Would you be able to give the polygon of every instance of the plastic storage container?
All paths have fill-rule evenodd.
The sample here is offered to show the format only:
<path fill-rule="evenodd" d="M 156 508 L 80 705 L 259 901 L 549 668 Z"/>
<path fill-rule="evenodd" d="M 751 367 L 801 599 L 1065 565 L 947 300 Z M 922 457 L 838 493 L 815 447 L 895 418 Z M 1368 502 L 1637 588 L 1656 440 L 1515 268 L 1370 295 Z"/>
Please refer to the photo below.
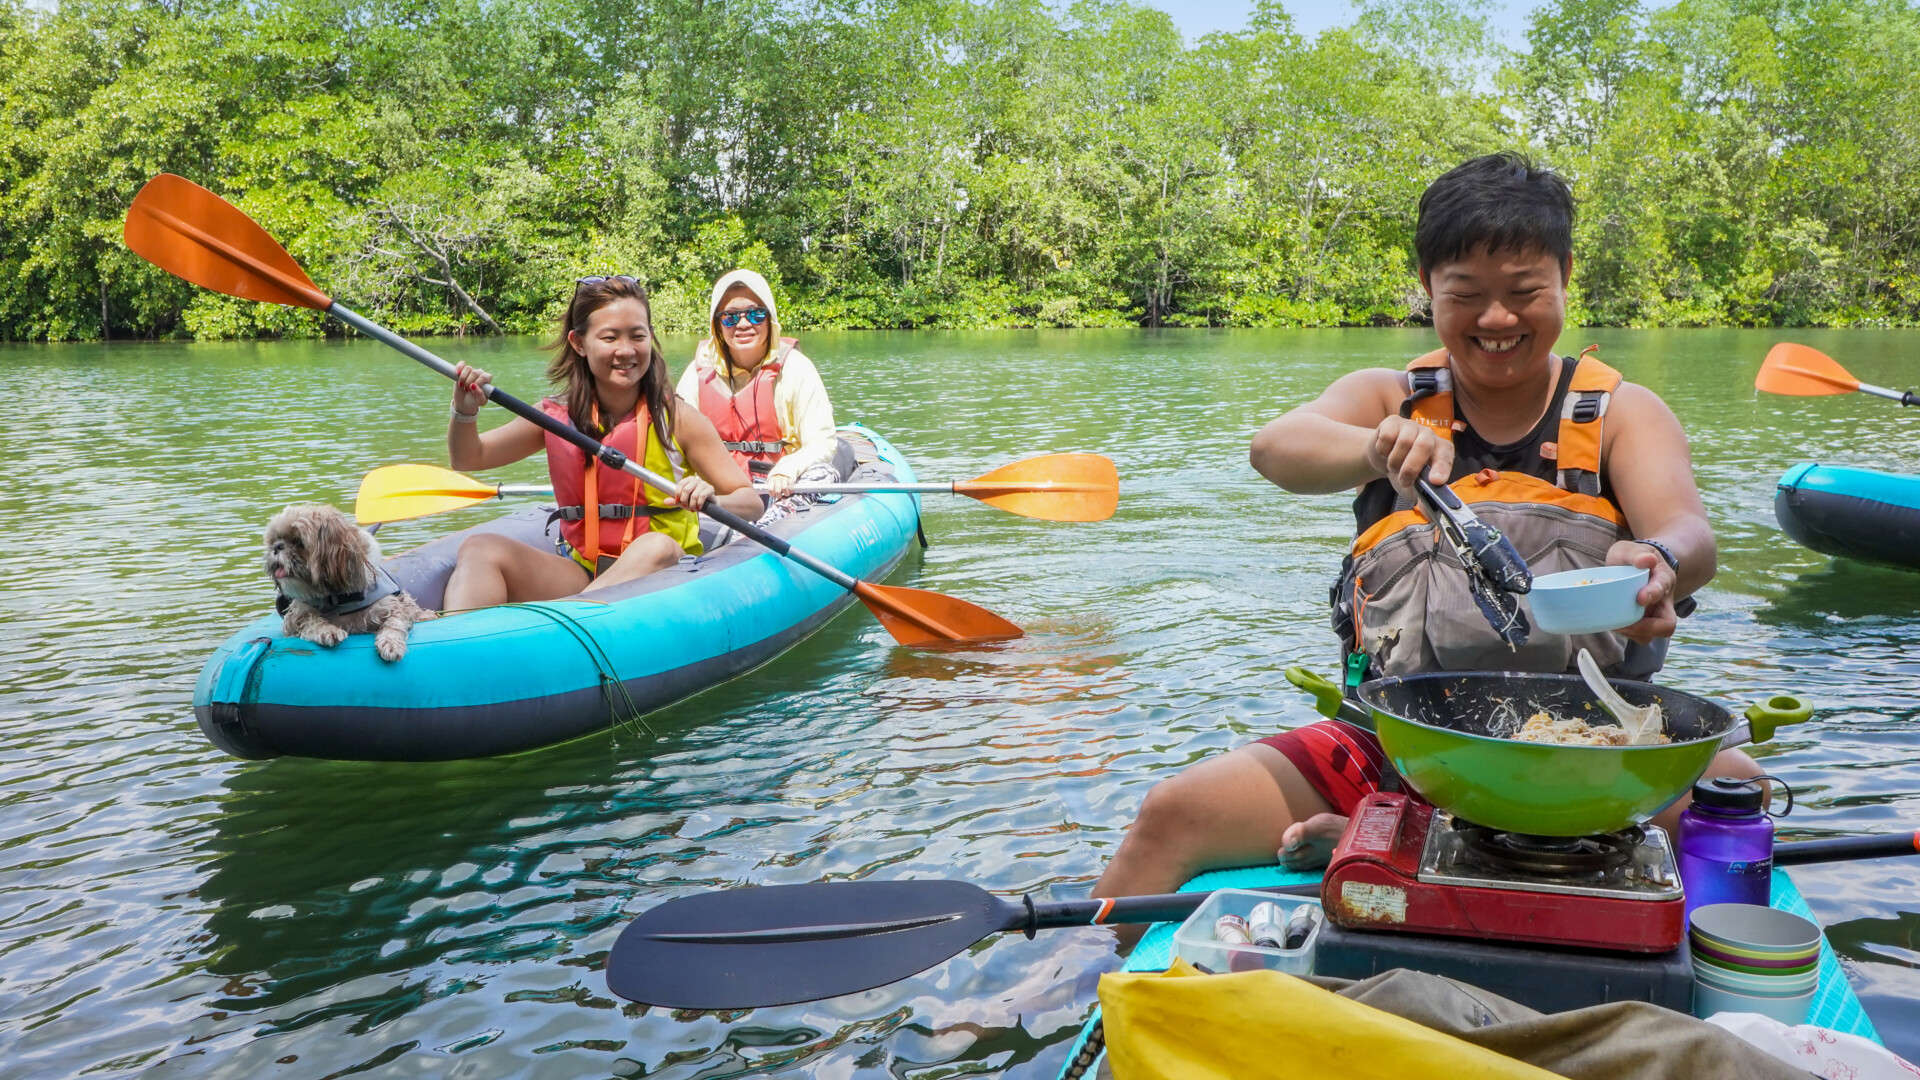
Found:
<path fill-rule="evenodd" d="M 1295 975 L 1311 974 L 1313 957 L 1325 919 L 1318 898 L 1224 888 L 1213 893 L 1174 933 L 1174 955 L 1216 975 L 1245 970 L 1267 969 Z M 1221 916 L 1233 915 L 1246 920 L 1258 904 L 1273 903 L 1279 907 L 1283 927 L 1300 905 L 1312 906 L 1317 917 L 1301 946 L 1291 949 L 1224 943 L 1215 938 L 1215 923 Z"/>

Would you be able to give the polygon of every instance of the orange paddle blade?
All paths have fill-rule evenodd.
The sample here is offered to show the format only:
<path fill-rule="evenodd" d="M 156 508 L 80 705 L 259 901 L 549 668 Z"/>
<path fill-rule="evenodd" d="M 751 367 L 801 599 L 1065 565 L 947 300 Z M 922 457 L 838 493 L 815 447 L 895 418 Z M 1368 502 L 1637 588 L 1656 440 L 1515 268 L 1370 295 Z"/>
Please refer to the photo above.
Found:
<path fill-rule="evenodd" d="M 1017 638 L 1025 634 L 1019 627 L 987 610 L 963 600 L 926 590 L 858 582 L 853 591 L 901 645 L 919 645 L 944 642 L 979 642 Z"/>
<path fill-rule="evenodd" d="M 355 513 L 357 522 L 363 525 L 390 522 L 445 512 L 496 498 L 499 494 L 496 487 L 449 470 L 427 465 L 398 465 L 374 469 L 363 478 L 356 498 Z"/>
<path fill-rule="evenodd" d="M 1834 360 L 1817 350 L 1797 344 L 1782 342 L 1771 348 L 1756 377 L 1755 389 L 1770 393 L 1795 396 L 1823 396 L 1857 391 L 1861 384 Z"/>
<path fill-rule="evenodd" d="M 177 175 L 161 174 L 149 181 L 137 195 L 127 215 L 122 234 L 129 248 L 155 265 L 193 284 L 240 298 L 276 304 L 326 310 L 333 301 L 320 292 L 290 255 L 254 221 L 217 195 Z"/>
<path fill-rule="evenodd" d="M 1030 458 L 1001 468 L 974 480 L 954 482 L 953 490 L 1003 510 L 1028 517 L 1055 521 L 1082 522 L 1106 520 L 1116 512 L 1119 495 L 1119 478 L 1113 461 L 1097 454 L 1056 454 Z"/>

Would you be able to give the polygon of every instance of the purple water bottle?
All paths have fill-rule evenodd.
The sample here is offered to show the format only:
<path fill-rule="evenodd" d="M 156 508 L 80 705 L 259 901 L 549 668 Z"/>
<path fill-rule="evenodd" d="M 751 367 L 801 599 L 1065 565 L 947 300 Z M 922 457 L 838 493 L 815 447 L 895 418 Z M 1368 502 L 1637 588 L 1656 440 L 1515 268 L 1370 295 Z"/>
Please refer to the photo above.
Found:
<path fill-rule="evenodd" d="M 1685 892 L 1685 911 L 1689 917 L 1696 907 L 1719 903 L 1769 904 L 1771 882 L 1774 824 L 1765 811 L 1765 791 L 1759 779 L 1720 777 L 1700 780 L 1693 786 L 1693 803 L 1681 814 L 1677 830 L 1678 864 Z M 1788 790 L 1788 811 L 1793 802 Z"/>

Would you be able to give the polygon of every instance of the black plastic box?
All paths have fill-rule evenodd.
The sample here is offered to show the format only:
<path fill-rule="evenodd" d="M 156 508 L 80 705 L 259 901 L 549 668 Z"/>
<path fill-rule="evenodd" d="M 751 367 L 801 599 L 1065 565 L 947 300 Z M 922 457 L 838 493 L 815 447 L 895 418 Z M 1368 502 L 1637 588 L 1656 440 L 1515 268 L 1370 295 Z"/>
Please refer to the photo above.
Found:
<path fill-rule="evenodd" d="M 1547 1014 L 1618 1001 L 1645 1001 L 1684 1013 L 1692 1013 L 1693 979 L 1690 951 L 1686 943 L 1666 954 L 1641 954 L 1547 947 L 1407 933 L 1355 931 L 1330 923 L 1322 928 L 1313 962 L 1314 975 L 1359 980 L 1397 967 L 1453 978 Z"/>

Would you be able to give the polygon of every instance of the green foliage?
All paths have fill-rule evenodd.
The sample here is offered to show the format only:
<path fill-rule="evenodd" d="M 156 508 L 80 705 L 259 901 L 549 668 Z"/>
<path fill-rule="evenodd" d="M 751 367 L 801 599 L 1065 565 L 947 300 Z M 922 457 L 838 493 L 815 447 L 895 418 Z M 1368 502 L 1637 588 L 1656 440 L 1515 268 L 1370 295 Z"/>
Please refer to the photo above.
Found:
<path fill-rule="evenodd" d="M 1535 13 L 1524 52 L 1508 53 L 1487 32 L 1488 0 L 1360 0 L 1353 26 L 1303 37 L 1277 0 L 1259 0 L 1245 29 L 1186 43 L 1164 13 L 1126 0 L 813 1 L 590 0 L 63 0 L 49 10 L 0 0 L 0 338 L 298 336 L 339 331 L 311 313 L 245 303 L 186 287 L 126 252 L 118 230 L 134 191 L 157 171 L 177 171 L 229 197 L 280 238 L 323 287 L 397 328 L 414 333 L 548 332 L 576 276 L 628 272 L 650 283 L 661 330 L 699 329 L 713 278 L 733 266 L 753 266 L 776 283 L 788 328 L 1166 325 L 1369 325 L 1424 319 L 1408 256 L 1415 204 L 1426 182 L 1463 158 L 1500 147 L 1526 149 L 1566 172 L 1578 190 L 1574 316 L 1605 324 L 1914 324 L 1920 315 L 1920 94 L 1920 13 L 1904 0 L 1685 0 L 1657 9 L 1635 0 L 1555 0 Z"/>

